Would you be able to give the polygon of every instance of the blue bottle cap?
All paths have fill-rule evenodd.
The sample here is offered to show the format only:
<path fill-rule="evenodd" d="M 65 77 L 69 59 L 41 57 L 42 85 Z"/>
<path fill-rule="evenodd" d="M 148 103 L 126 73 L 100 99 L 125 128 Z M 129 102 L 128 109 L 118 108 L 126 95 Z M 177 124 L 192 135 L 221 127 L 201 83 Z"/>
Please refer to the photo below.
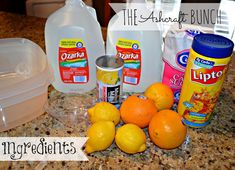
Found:
<path fill-rule="evenodd" d="M 232 54 L 234 45 L 232 41 L 229 39 L 219 35 L 211 34 L 200 34 L 195 36 L 192 45 L 192 47 L 194 51 L 202 55 L 213 58 L 226 58 L 230 56 Z"/>

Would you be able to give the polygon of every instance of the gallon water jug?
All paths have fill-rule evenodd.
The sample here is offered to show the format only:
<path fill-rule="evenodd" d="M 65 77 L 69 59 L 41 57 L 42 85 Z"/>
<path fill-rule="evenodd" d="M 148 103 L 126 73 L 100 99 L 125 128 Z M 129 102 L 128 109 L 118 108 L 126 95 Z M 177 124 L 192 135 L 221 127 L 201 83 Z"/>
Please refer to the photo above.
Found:
<path fill-rule="evenodd" d="M 96 68 L 95 64 L 96 58 L 105 54 L 104 44 L 101 31 L 100 26 L 97 20 L 95 10 L 92 8 L 87 6 L 80 0 L 66 0 L 65 6 L 61 8 L 52 14 L 47 20 L 45 28 L 45 35 L 46 47 L 47 55 L 51 64 L 53 68 L 55 80 L 52 84 L 59 91 L 66 93 L 83 93 L 92 90 L 96 85 Z"/>
<path fill-rule="evenodd" d="M 120 15 L 116 14 L 112 18 L 109 23 L 108 27 L 107 42 L 106 50 L 107 54 L 116 55 L 124 59 L 123 82 L 123 91 L 128 92 L 143 92 L 151 84 L 155 82 L 161 82 L 161 78 L 162 66 L 163 65 L 161 57 L 162 55 L 162 37 L 160 29 L 152 30 L 123 30 L 125 29 L 118 30 L 115 28 L 115 22 L 119 22 L 118 21 Z M 138 3 L 142 2 L 144 6 L 146 5 L 144 0 L 132 0 L 131 2 L 129 1 L 127 5 L 131 5 L 131 3 Z"/>

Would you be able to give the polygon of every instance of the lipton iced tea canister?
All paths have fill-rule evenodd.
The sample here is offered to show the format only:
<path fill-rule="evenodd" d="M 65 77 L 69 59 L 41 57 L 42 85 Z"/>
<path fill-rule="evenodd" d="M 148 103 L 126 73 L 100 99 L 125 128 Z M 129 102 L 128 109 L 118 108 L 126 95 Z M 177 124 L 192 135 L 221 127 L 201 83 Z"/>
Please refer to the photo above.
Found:
<path fill-rule="evenodd" d="M 231 58 L 230 55 L 232 54 L 234 45 L 232 41 L 224 37 L 218 35 L 212 34 L 200 34 L 195 36 L 192 45 L 189 56 L 185 74 L 180 99 L 178 106 L 178 110 L 179 114 L 183 116 L 183 122 L 187 125 L 193 127 L 202 127 L 208 124 L 212 117 L 212 113 L 214 108 L 223 84 L 228 67 L 229 62 Z"/>
<path fill-rule="evenodd" d="M 98 100 L 101 101 L 109 102 L 113 104 L 118 104 L 120 101 L 120 96 L 122 92 L 123 78 L 123 72 L 124 60 L 119 57 L 117 57 L 105 55 L 98 58 L 96 61 L 97 73 L 96 71 L 97 81 Z"/>

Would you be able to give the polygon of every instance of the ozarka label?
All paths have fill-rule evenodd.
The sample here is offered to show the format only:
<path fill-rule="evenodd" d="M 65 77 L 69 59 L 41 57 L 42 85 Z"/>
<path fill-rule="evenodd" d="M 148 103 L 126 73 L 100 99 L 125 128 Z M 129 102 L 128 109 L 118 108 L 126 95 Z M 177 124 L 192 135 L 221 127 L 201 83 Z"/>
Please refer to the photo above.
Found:
<path fill-rule="evenodd" d="M 83 40 L 79 39 L 61 39 L 59 45 L 59 54 L 58 59 L 59 63 L 59 67 L 61 79 L 64 83 L 81 84 L 87 83 L 89 80 L 89 70 L 88 59 L 86 49 Z"/>
<path fill-rule="evenodd" d="M 140 80 L 141 74 L 141 53 L 140 44 L 138 41 L 134 40 L 129 40 L 121 38 L 117 40 L 116 48 L 117 52 L 117 56 L 123 59 L 124 60 L 123 79 L 123 83 L 134 85 L 138 85 Z"/>

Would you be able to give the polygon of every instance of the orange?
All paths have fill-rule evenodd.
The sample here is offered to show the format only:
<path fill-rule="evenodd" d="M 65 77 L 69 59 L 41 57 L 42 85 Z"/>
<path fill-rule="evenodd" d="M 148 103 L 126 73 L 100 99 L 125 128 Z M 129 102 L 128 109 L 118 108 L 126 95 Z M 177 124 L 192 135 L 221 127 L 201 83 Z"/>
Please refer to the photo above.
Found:
<path fill-rule="evenodd" d="M 141 95 L 131 95 L 133 96 L 129 96 L 122 104 L 120 108 L 121 119 L 126 123 L 132 123 L 140 127 L 141 128 L 147 127 L 152 117 L 157 113 L 157 109 L 153 101 L 145 96 Z"/>
<path fill-rule="evenodd" d="M 186 136 L 187 130 L 186 126 L 182 123 L 181 118 L 181 116 L 177 113 L 171 110 L 162 110 L 155 115 L 150 122 L 149 127 L 149 134 L 152 141 L 159 147 L 165 149 L 172 149 L 177 147 L 181 145 L 184 141 Z"/>
<path fill-rule="evenodd" d="M 174 101 L 174 96 L 172 90 L 168 86 L 161 83 L 155 83 L 151 85 L 146 89 L 144 95 L 153 100 L 154 100 L 156 107 L 160 110 L 166 109 L 170 109 L 173 105 Z"/>

